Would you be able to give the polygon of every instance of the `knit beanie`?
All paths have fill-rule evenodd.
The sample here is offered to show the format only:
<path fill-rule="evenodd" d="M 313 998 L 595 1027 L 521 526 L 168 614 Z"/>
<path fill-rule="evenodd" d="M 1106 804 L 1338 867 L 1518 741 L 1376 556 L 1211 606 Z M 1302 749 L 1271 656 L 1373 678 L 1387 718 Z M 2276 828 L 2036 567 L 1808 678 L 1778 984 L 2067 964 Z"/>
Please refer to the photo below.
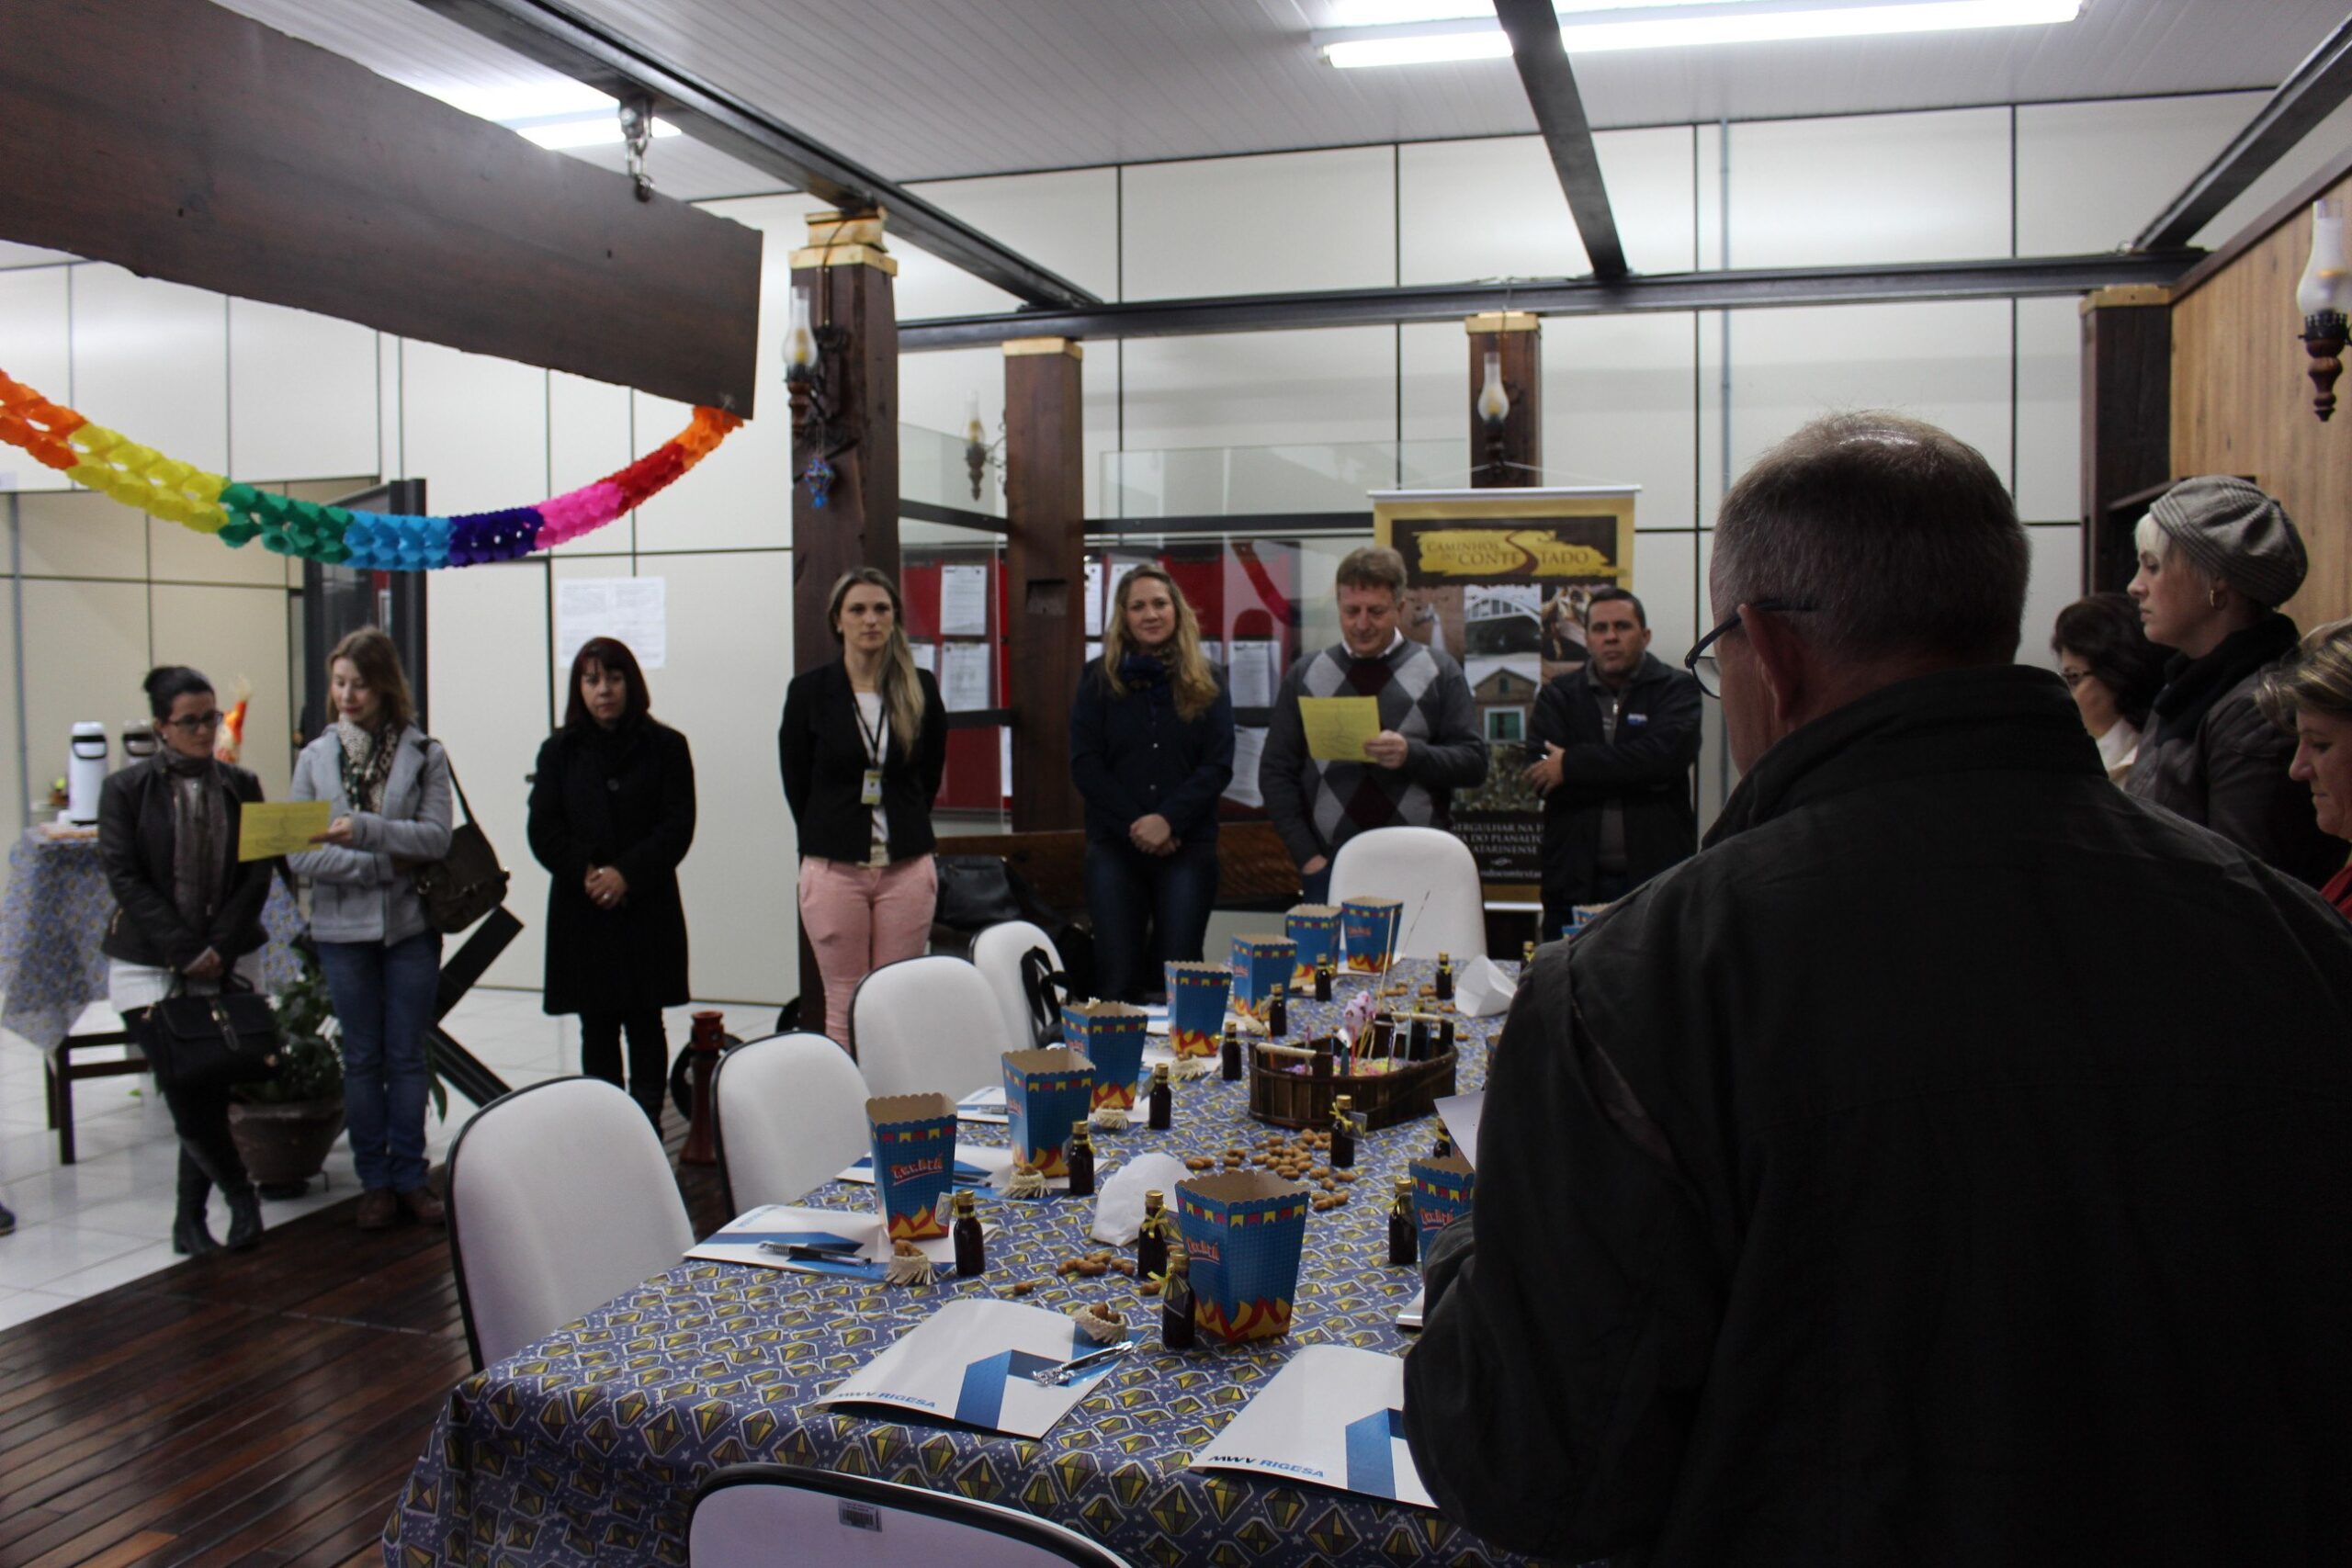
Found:
<path fill-rule="evenodd" d="M 2199 476 L 2181 480 L 2153 503 L 2149 513 L 2174 545 L 2192 564 L 2267 608 L 2275 608 L 2295 594 L 2307 574 L 2307 557 L 2298 531 L 2280 503 L 2252 483 L 2229 476 Z"/>

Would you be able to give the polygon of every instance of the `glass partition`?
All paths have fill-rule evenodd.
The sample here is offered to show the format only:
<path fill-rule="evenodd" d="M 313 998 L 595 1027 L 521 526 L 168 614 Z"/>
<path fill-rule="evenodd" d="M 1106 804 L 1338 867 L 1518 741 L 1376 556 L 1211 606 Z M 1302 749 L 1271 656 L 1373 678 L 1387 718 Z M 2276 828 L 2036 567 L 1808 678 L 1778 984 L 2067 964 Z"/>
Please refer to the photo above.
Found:
<path fill-rule="evenodd" d="M 978 494 L 975 496 L 965 438 L 959 435 L 903 423 L 899 427 L 900 456 L 899 489 L 902 502 L 1000 518 L 1004 514 L 996 454 L 981 472 Z"/>
<path fill-rule="evenodd" d="M 1009 831 L 1010 735 L 1003 717 L 1011 704 L 1004 632 L 1005 601 L 1004 542 L 999 535 L 979 527 L 907 519 L 900 525 L 900 587 L 906 613 L 906 631 L 919 666 L 933 673 L 948 712 L 949 728 L 946 769 L 933 815 L 940 834 Z"/>
<path fill-rule="evenodd" d="M 1466 484 L 1469 477 L 1462 441 L 1310 444 L 1111 452 L 1102 455 L 1102 508 L 1107 517 L 1119 519 L 1201 518 L 1362 510 L 1369 491 Z"/>

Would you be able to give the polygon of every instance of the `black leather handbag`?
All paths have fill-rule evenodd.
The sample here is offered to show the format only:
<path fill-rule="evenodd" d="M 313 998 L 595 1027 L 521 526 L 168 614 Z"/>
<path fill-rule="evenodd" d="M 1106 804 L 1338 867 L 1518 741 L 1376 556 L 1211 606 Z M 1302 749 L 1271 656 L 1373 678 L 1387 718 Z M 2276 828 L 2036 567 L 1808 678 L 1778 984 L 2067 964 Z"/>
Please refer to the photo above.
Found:
<path fill-rule="evenodd" d="M 274 1075 L 281 1037 L 270 999 L 250 989 L 225 989 L 210 996 L 179 995 L 167 998 L 151 1009 L 142 1046 L 161 1087 L 192 1088 L 256 1081 Z"/>
<path fill-rule="evenodd" d="M 442 859 L 416 867 L 412 882 L 423 903 L 428 923 L 444 934 L 460 933 L 503 904 L 511 878 L 472 813 L 453 765 L 450 775 L 466 820 L 453 829 L 448 850 Z"/>

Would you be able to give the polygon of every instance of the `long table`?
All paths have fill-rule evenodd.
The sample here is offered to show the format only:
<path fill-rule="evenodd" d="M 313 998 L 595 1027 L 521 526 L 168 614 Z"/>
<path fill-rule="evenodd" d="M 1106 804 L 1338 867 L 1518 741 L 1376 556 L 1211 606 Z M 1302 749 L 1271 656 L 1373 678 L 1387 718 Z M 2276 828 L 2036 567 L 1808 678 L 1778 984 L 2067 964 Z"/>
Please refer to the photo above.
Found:
<path fill-rule="evenodd" d="M 1292 1331 L 1277 1340 L 1171 1353 L 1159 1346 L 1157 1304 L 1120 1274 L 1074 1281 L 1055 1271 L 1060 1259 L 1091 1250 L 1092 1200 L 1012 1201 L 981 1189 L 979 1211 L 994 1226 L 985 1276 L 910 1289 L 726 1264 L 686 1261 L 457 1386 L 385 1531 L 387 1565 L 681 1564 L 695 1487 L 715 1469 L 749 1461 L 785 1461 L 894 1480 L 1015 1506 L 1085 1532 L 1137 1563 L 1235 1563 L 1312 1555 L 1333 1568 L 1519 1562 L 1429 1511 L 1242 1473 L 1192 1471 L 1188 1462 L 1298 1348 L 1321 1342 L 1398 1353 L 1410 1343 L 1394 1317 L 1419 1287 L 1417 1270 L 1385 1266 L 1386 1200 L 1408 1159 L 1430 1146 L 1435 1123 L 1427 1117 L 1361 1140 L 1349 1204 L 1309 1216 Z M 898 1416 L 811 1408 L 811 1402 L 946 1302 L 978 1293 L 1006 1296 L 1016 1280 L 1036 1282 L 1026 1302 L 1052 1309 L 1105 1300 L 1136 1318 L 1145 1344 L 1039 1441 Z M 1211 1078 L 1177 1084 L 1172 1130 L 1097 1134 L 1104 1167 L 1154 1149 L 1186 1157 L 1251 1145 L 1270 1129 L 1247 1115 L 1247 1085 Z M 1461 1021 L 1457 1089 L 1480 1087 L 1498 1019 Z M 834 1182 L 801 1201 L 813 1206 L 873 1211 L 873 1189 Z M 1333 1025 L 1338 1006 L 1296 1002 L 1292 1009 L 1293 1040 Z M 1430 966 L 1407 963 L 1398 977 L 1418 985 Z M 1365 983 L 1342 979 L 1338 1002 Z"/>

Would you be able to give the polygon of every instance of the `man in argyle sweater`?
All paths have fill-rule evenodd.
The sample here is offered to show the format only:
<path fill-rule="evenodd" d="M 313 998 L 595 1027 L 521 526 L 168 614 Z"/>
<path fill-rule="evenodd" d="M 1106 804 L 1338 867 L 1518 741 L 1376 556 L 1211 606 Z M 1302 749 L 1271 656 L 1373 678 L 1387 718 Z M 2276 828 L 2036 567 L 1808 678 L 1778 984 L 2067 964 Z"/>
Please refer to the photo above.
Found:
<path fill-rule="evenodd" d="M 1450 793 L 1481 784 L 1487 769 L 1487 750 L 1477 731 L 1472 695 L 1461 667 L 1441 649 L 1406 637 L 1399 627 L 1406 572 L 1403 558 L 1394 549 L 1366 547 L 1347 555 L 1336 572 L 1343 638 L 1340 645 L 1301 658 L 1292 666 L 1276 698 L 1261 761 L 1259 785 L 1270 818 L 1301 871 L 1306 902 L 1326 901 L 1331 858 L 1342 842 L 1366 829 L 1397 825 L 1448 827 Z M 1364 761 L 1321 761 L 1309 756 L 1300 706 L 1300 697 L 1375 696 L 1383 730 L 1364 746 Z"/>

